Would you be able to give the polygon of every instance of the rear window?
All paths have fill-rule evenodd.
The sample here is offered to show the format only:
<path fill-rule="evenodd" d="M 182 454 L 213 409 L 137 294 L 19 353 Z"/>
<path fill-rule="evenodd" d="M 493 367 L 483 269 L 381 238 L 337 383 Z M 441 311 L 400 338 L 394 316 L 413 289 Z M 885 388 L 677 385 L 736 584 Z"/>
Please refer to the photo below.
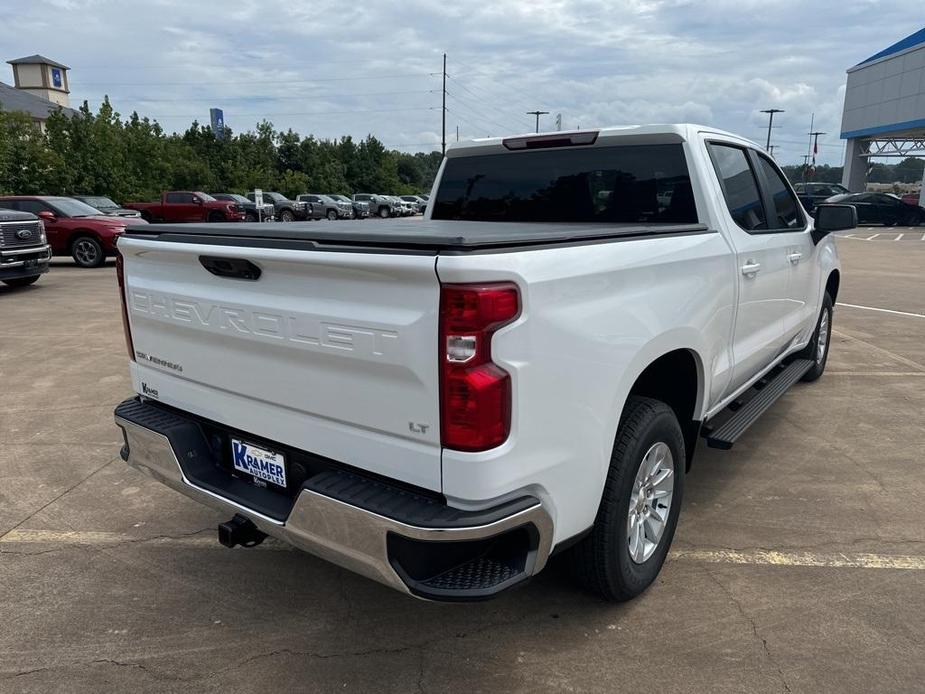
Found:
<path fill-rule="evenodd" d="M 546 150 L 453 158 L 447 159 L 441 181 L 433 203 L 433 218 L 478 221 L 664 224 L 694 223 L 698 221 L 687 164 L 681 144 L 662 144 Z"/>

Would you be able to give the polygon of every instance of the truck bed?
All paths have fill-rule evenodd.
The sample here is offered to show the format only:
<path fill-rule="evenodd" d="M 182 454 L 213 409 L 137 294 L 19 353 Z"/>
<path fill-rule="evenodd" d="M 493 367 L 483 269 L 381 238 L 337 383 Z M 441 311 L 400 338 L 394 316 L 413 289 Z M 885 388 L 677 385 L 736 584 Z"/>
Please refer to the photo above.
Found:
<path fill-rule="evenodd" d="M 708 233 L 708 227 L 701 224 L 685 224 L 673 225 L 525 223 L 398 219 L 394 220 L 343 221 L 335 223 L 302 222 L 281 224 L 235 223 L 187 224 L 182 225 L 158 224 L 130 228 L 126 235 L 130 237 L 187 243 L 316 250 L 345 247 L 404 249 L 410 252 L 430 253 L 445 252 L 454 253 L 637 238 L 666 235 Z"/>

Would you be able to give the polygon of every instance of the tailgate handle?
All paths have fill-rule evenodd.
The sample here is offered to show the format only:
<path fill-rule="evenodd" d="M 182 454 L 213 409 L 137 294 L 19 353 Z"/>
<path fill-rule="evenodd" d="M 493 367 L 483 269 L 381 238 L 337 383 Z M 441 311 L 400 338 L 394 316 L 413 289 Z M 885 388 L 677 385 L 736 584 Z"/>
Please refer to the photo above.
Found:
<path fill-rule="evenodd" d="M 216 256 L 199 256 L 199 261 L 204 268 L 215 276 L 256 281 L 261 276 L 261 269 L 253 263 L 245 259 L 220 257 Z"/>

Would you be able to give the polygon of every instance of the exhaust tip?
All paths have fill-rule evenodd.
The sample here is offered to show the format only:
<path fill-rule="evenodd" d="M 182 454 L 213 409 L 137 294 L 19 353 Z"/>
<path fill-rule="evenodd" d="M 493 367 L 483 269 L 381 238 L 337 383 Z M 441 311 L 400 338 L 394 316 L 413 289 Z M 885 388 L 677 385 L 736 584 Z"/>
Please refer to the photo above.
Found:
<path fill-rule="evenodd" d="M 232 519 L 218 525 L 218 541 L 224 546 L 230 548 L 240 545 L 245 548 L 257 546 L 267 537 L 251 520 L 237 513 Z"/>

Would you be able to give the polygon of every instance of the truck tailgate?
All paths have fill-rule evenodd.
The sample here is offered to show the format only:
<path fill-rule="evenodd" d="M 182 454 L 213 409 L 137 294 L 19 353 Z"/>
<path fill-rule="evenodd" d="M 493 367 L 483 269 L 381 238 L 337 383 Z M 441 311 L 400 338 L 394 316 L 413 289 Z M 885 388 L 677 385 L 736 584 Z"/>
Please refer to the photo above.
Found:
<path fill-rule="evenodd" d="M 167 404 L 256 435 L 428 489 L 440 491 L 439 396 L 437 350 L 439 288 L 433 255 L 297 250 L 158 241 L 126 237 L 118 244 L 123 257 L 128 314 L 136 360 L 132 367 L 135 390 Z M 202 256 L 250 262 L 261 271 L 257 280 L 212 274 L 201 261 Z"/>

